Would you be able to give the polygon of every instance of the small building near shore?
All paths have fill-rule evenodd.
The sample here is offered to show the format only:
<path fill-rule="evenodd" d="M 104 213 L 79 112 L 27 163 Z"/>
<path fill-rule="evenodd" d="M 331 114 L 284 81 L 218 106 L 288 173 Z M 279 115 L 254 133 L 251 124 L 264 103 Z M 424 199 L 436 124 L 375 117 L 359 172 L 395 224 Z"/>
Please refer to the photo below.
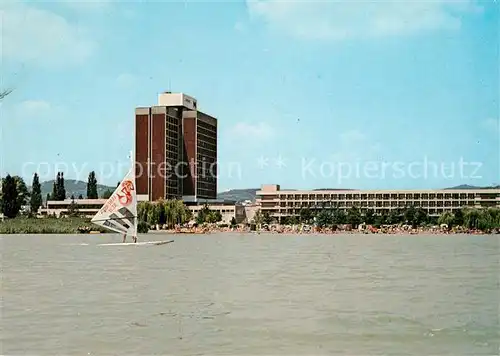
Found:
<path fill-rule="evenodd" d="M 218 201 L 207 204 L 208 208 L 212 211 L 217 211 L 221 214 L 222 218 L 221 223 L 226 224 L 230 224 L 233 218 L 235 219 L 237 224 L 245 222 L 245 206 L 238 204 L 233 203 L 235 202 L 225 201 Z M 198 215 L 199 211 L 203 209 L 204 204 L 187 205 L 188 208 L 194 216 Z"/>
<path fill-rule="evenodd" d="M 44 216 L 48 216 L 63 217 L 68 215 L 73 209 L 73 213 L 82 216 L 90 218 L 94 216 L 105 203 L 107 199 L 66 199 L 62 201 L 57 201 L 51 200 L 47 201 L 46 206 L 40 208 L 39 215 Z M 250 220 L 247 218 L 249 207 L 229 201 L 217 201 L 208 203 L 208 208 L 213 211 L 217 211 L 221 213 L 222 219 L 221 223 L 230 224 L 234 216 L 236 223 L 245 223 Z M 188 204 L 187 207 L 195 217 L 204 206 L 203 204 Z"/>
<path fill-rule="evenodd" d="M 46 206 L 39 209 L 39 214 L 43 216 L 53 216 L 60 217 L 65 216 L 69 214 L 71 209 L 74 209 L 72 213 L 82 216 L 88 217 L 90 218 L 94 216 L 104 204 L 108 199 L 64 199 L 66 200 L 58 201 L 50 200 L 46 202 Z"/>

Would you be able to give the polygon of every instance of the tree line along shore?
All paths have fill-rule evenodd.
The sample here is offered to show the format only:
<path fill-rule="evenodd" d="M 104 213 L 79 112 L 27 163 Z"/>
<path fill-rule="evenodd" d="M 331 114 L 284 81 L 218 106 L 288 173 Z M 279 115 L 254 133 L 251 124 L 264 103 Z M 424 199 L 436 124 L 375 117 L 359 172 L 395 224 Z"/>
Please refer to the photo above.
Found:
<path fill-rule="evenodd" d="M 91 223 L 90 218 L 80 216 L 77 205 L 72 203 L 68 209 L 68 214 L 63 219 L 52 216 L 41 218 L 37 217 L 39 209 L 43 204 L 41 188 L 39 177 L 35 172 L 30 192 L 22 177 L 8 175 L 1 180 L 0 199 L 0 211 L 3 215 L 3 220 L 0 220 L 0 234 L 64 234 L 98 232 L 103 233 L 111 231 Z M 142 202 L 138 204 L 138 233 L 146 233 L 151 229 L 155 229 L 160 225 L 166 229 L 172 229 L 185 224 L 192 220 L 198 225 L 219 223 L 222 219 L 221 212 L 210 210 L 206 204 L 195 217 L 183 202 L 179 200 L 161 200 L 154 203 Z M 52 193 L 47 194 L 46 201 L 51 200 L 61 201 L 67 198 L 63 172 L 58 172 L 52 188 Z M 87 184 L 87 199 L 98 199 L 97 180 L 94 172 L 90 172 Z M 102 193 L 102 198 L 107 199 L 113 193 L 108 189 Z M 230 223 L 235 225 L 235 219 Z M 72 195 L 70 199 L 76 199 Z"/>
<path fill-rule="evenodd" d="M 309 209 L 302 209 L 298 217 L 290 217 L 282 220 L 282 225 L 295 225 L 299 223 L 304 223 L 311 224 L 320 229 L 336 229 L 340 226 L 346 226 L 347 229 L 357 229 L 360 225 L 365 226 L 370 226 L 377 229 L 384 227 L 392 226 L 397 227 L 405 226 L 411 229 L 431 229 L 435 230 L 437 226 L 445 230 L 450 231 L 454 228 L 463 232 L 468 230 L 473 231 L 481 230 L 487 232 L 496 232 L 500 227 L 500 209 L 495 207 L 487 208 L 475 208 L 465 207 L 458 209 L 453 212 L 447 211 L 438 216 L 430 216 L 423 208 L 411 206 L 393 209 L 389 213 L 375 214 L 374 210 L 369 209 L 362 213 L 359 207 L 353 206 L 345 212 L 337 208 L 328 208 L 320 209 L 315 212 Z M 266 222 L 269 223 L 268 217 Z"/>
<path fill-rule="evenodd" d="M 466 207 L 452 212 L 448 211 L 439 216 L 429 216 L 424 209 L 412 206 L 394 209 L 386 214 L 377 214 L 370 209 L 363 212 L 355 205 L 346 211 L 332 207 L 317 209 L 302 208 L 298 216 L 287 217 L 278 222 L 266 212 L 257 211 L 253 218 L 243 224 L 237 224 L 235 218 L 228 224 L 221 224 L 222 217 L 220 212 L 211 210 L 206 204 L 195 217 L 181 200 L 160 200 L 156 202 L 142 202 L 138 204 L 138 232 L 145 233 L 152 229 L 196 233 L 224 231 L 237 231 L 242 232 L 258 230 L 270 230 L 278 232 L 328 232 L 361 230 L 371 232 L 402 232 L 406 231 L 421 232 L 452 232 L 471 233 L 475 232 L 494 233 L 500 232 L 500 209 L 495 207 L 478 209 Z M 109 232 L 105 229 L 92 224 L 89 218 L 80 217 L 76 207 L 70 208 L 68 216 L 58 219 L 50 217 L 41 219 L 36 217 L 38 210 L 43 203 L 38 175 L 35 172 L 30 192 L 21 177 L 8 175 L 1 180 L 2 186 L 0 192 L 0 207 L 5 219 L 0 224 L 0 234 L 38 234 L 55 233 L 64 234 L 68 233 Z M 47 195 L 47 200 L 64 200 L 66 196 L 63 173 L 59 172 L 53 184 L 52 193 Z M 98 199 L 96 173 L 90 172 L 87 184 L 87 199 Z M 102 198 L 109 197 L 113 192 L 105 191 Z M 27 205 L 29 209 L 24 211 L 20 208 Z"/>
<path fill-rule="evenodd" d="M 36 215 L 43 204 L 42 191 L 38 174 L 34 173 L 30 191 L 21 176 L 8 175 L 0 180 L 1 185 L 0 194 L 0 212 L 7 218 L 14 218 L 20 215 Z M 47 193 L 45 203 L 49 200 L 58 201 L 63 201 L 68 197 L 66 192 L 64 176 L 64 172 L 58 172 L 53 184 L 51 193 Z M 86 190 L 86 199 L 98 199 L 98 183 L 94 171 L 89 173 Z M 101 198 L 106 199 L 110 197 L 112 193 L 111 189 L 107 189 L 102 193 Z M 76 199 L 84 199 L 81 193 Z M 69 197 L 74 200 L 76 196 L 72 195 Z"/>
<path fill-rule="evenodd" d="M 21 177 L 8 175 L 0 180 L 1 185 L 0 194 L 0 212 L 3 216 L 3 220 L 0 220 L 0 234 L 68 234 L 92 231 L 103 233 L 110 231 L 90 223 L 90 219 L 78 216 L 76 208 L 70 212 L 69 216 L 63 219 L 56 219 L 55 217 L 37 218 L 38 211 L 43 204 L 42 192 L 38 174 L 34 173 L 30 191 Z M 59 171 L 53 183 L 52 192 L 47 194 L 46 201 L 51 200 L 57 200 L 61 201 L 67 198 L 64 180 L 64 173 Z M 97 179 L 94 172 L 90 172 L 88 177 L 87 188 L 87 199 L 98 199 Z M 110 197 L 112 193 L 109 189 L 104 191 L 101 197 L 104 198 Z M 72 195 L 70 199 L 76 199 Z M 79 199 L 84 198 L 79 195 Z"/>

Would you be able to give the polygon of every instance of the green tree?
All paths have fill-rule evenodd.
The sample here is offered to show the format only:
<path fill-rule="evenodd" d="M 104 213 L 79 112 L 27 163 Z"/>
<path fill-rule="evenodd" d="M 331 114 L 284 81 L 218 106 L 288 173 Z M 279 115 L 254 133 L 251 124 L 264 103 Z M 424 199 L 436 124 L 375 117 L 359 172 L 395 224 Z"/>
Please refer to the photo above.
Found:
<path fill-rule="evenodd" d="M 167 224 L 169 228 L 175 227 L 174 226 L 177 220 L 178 210 L 178 208 L 174 201 L 169 200 L 164 203 L 164 216 Z M 206 216 L 204 216 L 203 219 L 206 219 Z"/>
<path fill-rule="evenodd" d="M 309 224 L 313 218 L 313 213 L 311 209 L 307 207 L 303 207 L 305 208 L 301 208 L 299 215 L 300 215 L 300 222 L 302 223 Z"/>
<path fill-rule="evenodd" d="M 384 209 L 381 214 L 377 215 L 375 218 L 375 224 L 381 226 L 379 225 L 384 225 L 388 223 L 389 216 L 386 210 Z"/>
<path fill-rule="evenodd" d="M 183 224 L 190 220 L 192 216 L 192 214 L 181 200 L 176 199 L 174 200 L 162 200 L 158 202 L 162 207 L 163 214 L 160 219 L 165 222 L 169 228 L 173 227 L 176 224 Z M 204 221 L 205 222 L 207 214 L 205 209 L 201 209 L 205 211 L 203 211 L 198 221 L 201 225 Z"/>
<path fill-rule="evenodd" d="M 52 200 L 51 194 L 49 193 L 47 193 L 46 198 L 46 205 L 48 201 L 51 200 Z"/>
<path fill-rule="evenodd" d="M 60 200 L 61 186 L 61 176 L 60 172 L 58 172 L 56 178 L 56 189 L 54 197 L 54 200 Z"/>
<path fill-rule="evenodd" d="M 16 204 L 20 210 L 22 206 L 26 205 L 30 201 L 29 196 L 30 198 L 30 194 L 26 185 L 23 179 L 19 176 L 9 176 L 13 179 L 16 189 Z M 1 187 L 0 189 L 0 206 L 3 199 L 3 195 L 1 192 Z M 2 186 L 3 182 L 6 179 L 0 179 L 0 187 Z"/>
<path fill-rule="evenodd" d="M 113 192 L 109 189 L 107 189 L 107 190 L 103 192 L 102 197 L 104 199 L 109 199 L 111 196 Z M 89 199 L 93 199 L 95 198 L 91 198 Z"/>
<path fill-rule="evenodd" d="M 160 214 L 159 219 L 159 224 L 162 225 L 166 223 L 166 217 L 165 213 L 167 208 L 166 205 L 167 201 L 163 199 L 161 199 L 154 203 L 159 205 L 159 210 Z"/>
<path fill-rule="evenodd" d="M 332 212 L 326 209 L 323 209 L 317 214 L 316 219 L 316 223 L 318 227 L 324 227 L 329 226 L 333 224 L 333 217 Z"/>
<path fill-rule="evenodd" d="M 144 221 L 138 221 L 137 232 L 140 233 L 148 233 L 149 229 L 148 224 Z"/>
<path fill-rule="evenodd" d="M 427 222 L 429 225 L 433 225 L 433 226 L 438 224 L 438 216 L 432 215 L 428 215 L 427 218 Z"/>
<path fill-rule="evenodd" d="M 64 175 L 62 171 L 61 174 L 59 190 L 59 199 L 61 200 L 65 200 L 66 198 L 66 193 L 65 186 Z"/>
<path fill-rule="evenodd" d="M 491 217 L 489 210 L 491 209 L 482 209 L 480 212 L 480 216 L 478 224 L 478 228 L 483 231 L 488 231 L 493 228 L 493 222 L 492 215 Z"/>
<path fill-rule="evenodd" d="M 148 210 L 147 217 L 147 223 L 150 225 L 154 225 L 159 224 L 160 212 L 161 207 L 157 204 L 152 204 L 151 208 Z"/>
<path fill-rule="evenodd" d="M 72 194 L 71 199 L 72 200 L 68 207 L 68 215 L 72 217 L 78 216 L 79 212 L 78 206 L 74 200 L 74 196 Z"/>
<path fill-rule="evenodd" d="M 237 223 L 235 217 L 233 216 L 231 219 L 231 223 L 230 221 L 231 227 L 233 227 L 237 225 Z"/>
<path fill-rule="evenodd" d="M 191 210 L 186 206 L 185 207 L 185 222 L 189 222 L 189 221 L 193 220 L 193 214 Z"/>
<path fill-rule="evenodd" d="M 192 219 L 192 213 L 181 200 L 167 200 L 161 199 L 153 203 L 147 202 L 140 202 L 138 205 L 138 220 L 147 222 L 151 224 L 159 224 L 161 225 L 166 224 L 168 228 L 172 228 L 176 224 L 183 224 L 191 219 Z M 207 217 L 211 210 L 205 211 L 209 207 L 207 206 L 200 211 L 197 221 L 200 225 L 207 220 Z"/>
<path fill-rule="evenodd" d="M 403 215 L 401 211 L 401 209 L 397 208 L 391 210 L 387 218 L 387 223 L 392 225 L 401 223 L 403 219 Z"/>
<path fill-rule="evenodd" d="M 148 213 L 151 207 L 151 203 L 148 201 L 138 202 L 137 210 L 138 220 L 140 221 L 147 222 Z"/>
<path fill-rule="evenodd" d="M 206 217 L 205 223 L 206 222 L 211 223 L 216 223 L 217 221 L 216 212 L 214 211 L 210 211 Z"/>
<path fill-rule="evenodd" d="M 222 221 L 222 216 L 221 212 L 217 210 L 217 211 L 214 212 L 214 217 L 215 223 L 218 222 Z"/>
<path fill-rule="evenodd" d="M 42 201 L 41 186 L 39 182 L 39 178 L 37 173 L 35 173 L 33 177 L 32 189 L 30 203 L 30 207 L 31 213 L 36 214 L 42 204 Z"/>
<path fill-rule="evenodd" d="M 414 225 L 416 210 L 413 206 L 410 206 L 405 209 L 403 214 L 405 222 L 410 225 Z"/>
<path fill-rule="evenodd" d="M 455 217 L 453 213 L 447 211 L 440 215 L 438 219 L 438 225 L 445 224 L 450 228 L 452 227 L 453 223 Z"/>
<path fill-rule="evenodd" d="M 192 218 L 192 213 L 184 203 L 182 200 L 175 200 L 176 212 L 176 220 L 178 224 L 183 224 L 190 221 Z"/>
<path fill-rule="evenodd" d="M 87 198 L 90 199 L 98 199 L 97 181 L 94 170 L 93 171 L 89 173 L 87 185 Z"/>
<path fill-rule="evenodd" d="M 257 210 L 252 220 L 254 224 L 258 225 L 258 226 L 262 224 L 263 220 L 263 218 L 261 210 Z"/>
<path fill-rule="evenodd" d="M 202 224 L 206 222 L 208 222 L 211 211 L 208 206 L 208 204 L 205 204 L 199 211 L 196 220 L 196 222 L 201 225 Z"/>
<path fill-rule="evenodd" d="M 5 217 L 12 218 L 16 217 L 19 212 L 20 208 L 18 204 L 18 200 L 17 192 L 16 183 L 13 177 L 8 174 L 2 181 L 2 211 Z"/>
<path fill-rule="evenodd" d="M 500 209 L 491 207 L 490 208 L 478 210 L 477 209 L 473 209 L 477 211 L 475 214 L 477 216 L 476 223 L 478 229 L 485 231 L 489 231 L 496 228 L 500 228 Z"/>
<path fill-rule="evenodd" d="M 460 226 L 464 225 L 464 217 L 463 210 L 461 209 L 459 209 L 454 212 L 455 217 L 453 223 L 454 226 Z"/>
<path fill-rule="evenodd" d="M 364 216 L 364 222 L 367 224 L 371 225 L 375 223 L 375 218 L 374 214 L 373 209 L 367 209 L 367 210 Z"/>
<path fill-rule="evenodd" d="M 53 183 L 52 192 L 50 198 L 50 200 L 58 200 L 57 185 L 59 181 L 59 176 L 56 182 L 55 180 Z"/>
<path fill-rule="evenodd" d="M 56 180 L 56 187 L 54 200 L 63 201 L 66 197 L 66 193 L 64 181 L 64 177 L 63 172 L 58 172 Z"/>
<path fill-rule="evenodd" d="M 428 224 L 429 218 L 427 212 L 422 208 L 417 208 L 415 212 L 413 223 L 414 226 L 421 226 L 426 224 L 427 222 Z"/>
<path fill-rule="evenodd" d="M 492 224 L 492 228 L 500 228 L 500 208 L 489 208 L 487 211 L 490 216 Z"/>
<path fill-rule="evenodd" d="M 332 211 L 333 223 L 338 225 L 339 224 L 345 224 L 347 221 L 347 217 L 344 211 L 340 209 L 336 208 L 335 207 Z"/>
<path fill-rule="evenodd" d="M 353 206 L 348 210 L 347 215 L 347 223 L 352 225 L 353 227 L 357 227 L 361 222 L 362 219 L 361 214 L 359 210 L 356 206 Z"/>
<path fill-rule="evenodd" d="M 428 221 L 428 216 L 425 210 L 420 207 L 418 208 L 413 207 L 415 206 L 408 206 L 402 213 L 403 219 L 406 224 L 412 225 L 413 228 L 420 226 L 424 224 Z"/>
<path fill-rule="evenodd" d="M 26 205 L 29 201 L 29 199 L 30 195 L 27 187 L 23 179 L 19 176 L 13 176 L 14 182 L 15 180 L 17 195 L 17 203 L 19 210 L 20 210 L 22 206 Z"/>
<path fill-rule="evenodd" d="M 264 211 L 262 215 L 262 221 L 263 223 L 268 225 L 272 223 L 273 219 L 268 211 Z"/>
<path fill-rule="evenodd" d="M 464 226 L 470 229 L 473 229 L 478 228 L 480 215 L 479 210 L 474 208 L 464 208 L 463 213 L 463 222 Z"/>

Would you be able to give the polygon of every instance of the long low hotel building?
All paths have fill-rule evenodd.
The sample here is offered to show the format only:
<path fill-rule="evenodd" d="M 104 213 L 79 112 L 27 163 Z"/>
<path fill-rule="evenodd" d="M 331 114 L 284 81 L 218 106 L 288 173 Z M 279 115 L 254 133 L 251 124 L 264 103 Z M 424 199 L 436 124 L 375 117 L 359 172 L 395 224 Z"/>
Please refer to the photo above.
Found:
<path fill-rule="evenodd" d="M 320 209 L 331 207 L 337 207 L 345 211 L 354 206 L 359 207 L 363 213 L 372 208 L 377 215 L 398 208 L 403 208 L 408 206 L 421 207 L 430 215 L 439 215 L 446 211 L 452 212 L 463 207 L 479 208 L 500 207 L 500 189 L 455 189 L 433 190 L 281 190 L 279 185 L 262 185 L 257 194 L 257 202 L 261 204 L 261 212 L 267 212 L 273 217 L 279 220 L 284 217 L 299 216 L 301 208 Z"/>
<path fill-rule="evenodd" d="M 58 217 L 68 216 L 70 206 L 73 204 L 76 210 L 75 213 L 81 216 L 92 218 L 101 208 L 108 199 L 66 199 L 62 201 L 55 201 L 51 200 L 47 201 L 45 206 L 39 209 L 40 216 L 53 216 Z M 220 212 L 222 217 L 221 223 L 230 224 L 234 216 L 236 223 L 249 223 L 255 214 L 257 207 L 253 205 L 242 205 L 227 201 L 216 201 L 210 203 L 208 206 L 210 210 Z M 187 207 L 192 213 L 195 218 L 204 205 L 199 204 L 197 205 L 188 205 Z M 0 221 L 1 219 L 3 215 L 0 215 Z"/>

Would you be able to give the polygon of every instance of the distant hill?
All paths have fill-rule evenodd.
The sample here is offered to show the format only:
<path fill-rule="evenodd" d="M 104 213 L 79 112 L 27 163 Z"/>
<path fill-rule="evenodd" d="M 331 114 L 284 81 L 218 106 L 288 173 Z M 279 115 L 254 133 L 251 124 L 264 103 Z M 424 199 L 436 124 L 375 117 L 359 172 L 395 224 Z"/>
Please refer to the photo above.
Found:
<path fill-rule="evenodd" d="M 468 185 L 464 184 L 466 185 L 460 185 L 453 187 L 445 188 L 446 190 L 455 189 L 477 189 L 481 188 L 479 187 Z"/>
<path fill-rule="evenodd" d="M 87 182 L 79 181 L 80 180 L 65 179 L 64 182 L 67 197 L 69 198 L 72 194 L 76 199 L 81 194 L 85 199 L 87 192 Z M 46 181 L 41 183 L 42 198 L 45 200 L 47 193 L 52 193 L 52 191 L 54 180 L 49 180 L 51 181 Z M 98 193 L 99 199 L 107 189 L 114 191 L 115 187 L 108 186 L 104 185 L 98 185 Z"/>
<path fill-rule="evenodd" d="M 247 200 L 255 201 L 256 197 L 256 193 L 259 189 L 252 188 L 250 189 L 234 189 L 224 192 L 218 193 L 217 195 L 217 199 L 224 200 L 228 200 L 232 201 L 241 202 Z"/>
<path fill-rule="evenodd" d="M 313 189 L 313 191 L 329 190 L 334 191 L 352 191 L 357 189 L 343 188 L 319 188 L 317 189 Z"/>
<path fill-rule="evenodd" d="M 500 185 L 484 187 L 473 186 L 469 185 L 460 185 L 453 187 L 449 188 L 445 188 L 445 190 L 460 189 L 500 189 Z"/>
<path fill-rule="evenodd" d="M 217 194 L 217 199 L 224 200 L 234 201 L 238 202 L 246 200 L 255 201 L 257 189 L 251 188 L 253 189 L 235 189 L 223 192 Z M 87 182 L 79 181 L 80 180 L 65 179 L 65 184 L 66 194 L 69 199 L 73 194 L 76 199 L 80 194 L 86 199 L 87 187 Z M 42 198 L 45 200 L 47 193 L 52 193 L 52 189 L 54 180 L 50 180 L 41 183 Z M 98 184 L 98 192 L 99 198 L 108 189 L 113 191 L 117 187 L 102 185 Z M 31 186 L 27 188 L 31 191 Z"/>

